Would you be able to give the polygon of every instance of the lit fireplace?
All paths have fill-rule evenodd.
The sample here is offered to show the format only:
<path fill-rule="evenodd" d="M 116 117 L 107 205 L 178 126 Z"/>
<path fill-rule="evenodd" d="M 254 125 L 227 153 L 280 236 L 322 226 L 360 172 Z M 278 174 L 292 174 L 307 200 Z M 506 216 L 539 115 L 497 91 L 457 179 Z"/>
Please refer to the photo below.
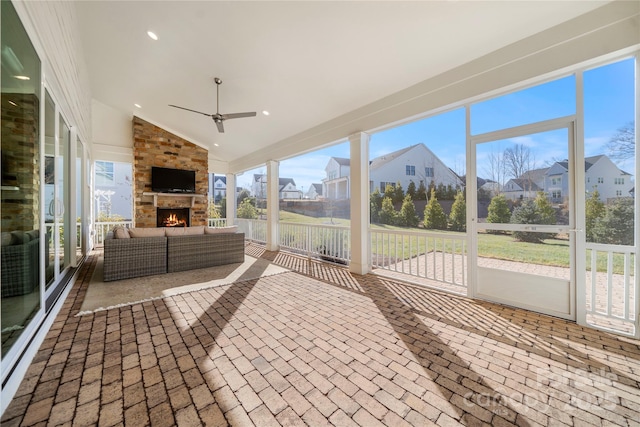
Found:
<path fill-rule="evenodd" d="M 190 208 L 157 208 L 157 227 L 185 227 L 190 226 Z"/>

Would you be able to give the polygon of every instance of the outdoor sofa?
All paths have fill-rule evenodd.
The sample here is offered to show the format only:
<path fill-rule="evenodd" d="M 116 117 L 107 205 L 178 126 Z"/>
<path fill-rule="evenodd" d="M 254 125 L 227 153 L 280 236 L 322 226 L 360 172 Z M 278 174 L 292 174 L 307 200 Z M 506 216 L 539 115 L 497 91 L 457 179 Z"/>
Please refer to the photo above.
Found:
<path fill-rule="evenodd" d="M 104 282 L 109 281 L 209 267 L 244 262 L 244 233 L 238 233 L 235 226 L 230 227 L 210 228 L 202 226 L 189 227 L 159 228 L 138 228 L 126 229 L 120 226 L 110 232 L 104 242 Z"/>

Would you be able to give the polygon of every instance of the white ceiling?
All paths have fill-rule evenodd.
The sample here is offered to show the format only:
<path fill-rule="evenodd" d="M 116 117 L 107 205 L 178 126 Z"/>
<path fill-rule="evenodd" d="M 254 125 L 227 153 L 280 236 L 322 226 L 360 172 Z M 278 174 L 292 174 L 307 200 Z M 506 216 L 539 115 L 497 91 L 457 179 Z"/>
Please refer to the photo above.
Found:
<path fill-rule="evenodd" d="M 575 1 L 506 1 L 320 2 L 82 1 L 76 3 L 82 41 L 94 99 L 119 110 L 137 115 L 208 148 L 219 160 L 232 161 L 330 120 L 507 45 L 601 6 L 607 2 Z M 258 111 L 258 117 L 225 121 L 225 134 L 219 134 L 213 121 L 208 117 L 169 107 L 174 104 L 209 113 L 216 112 L 214 76 L 222 79 L 220 113 Z M 152 41 L 145 33 L 152 29 L 160 38 Z M 263 117 L 261 110 L 268 110 L 272 115 Z"/>

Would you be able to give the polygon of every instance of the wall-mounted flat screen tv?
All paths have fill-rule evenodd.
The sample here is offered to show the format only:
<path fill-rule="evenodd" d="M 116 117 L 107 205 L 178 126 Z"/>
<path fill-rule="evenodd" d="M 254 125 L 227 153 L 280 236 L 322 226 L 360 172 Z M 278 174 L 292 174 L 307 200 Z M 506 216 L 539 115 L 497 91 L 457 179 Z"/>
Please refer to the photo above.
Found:
<path fill-rule="evenodd" d="M 152 167 L 151 175 L 152 187 L 152 191 L 156 192 L 175 193 L 195 193 L 195 171 L 191 170 L 185 170 L 157 167 Z"/>

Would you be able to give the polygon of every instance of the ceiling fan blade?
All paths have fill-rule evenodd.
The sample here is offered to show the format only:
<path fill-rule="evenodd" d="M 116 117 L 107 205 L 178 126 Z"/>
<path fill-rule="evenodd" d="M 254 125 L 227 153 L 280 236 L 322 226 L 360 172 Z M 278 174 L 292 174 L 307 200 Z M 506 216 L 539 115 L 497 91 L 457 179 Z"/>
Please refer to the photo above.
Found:
<path fill-rule="evenodd" d="M 171 105 L 171 104 L 168 106 L 181 109 L 189 111 L 200 114 L 211 117 L 212 115 L 213 114 L 209 114 L 202 112 L 175 105 Z"/>
<path fill-rule="evenodd" d="M 239 118 L 252 117 L 256 116 L 256 112 L 246 112 L 242 113 L 238 113 L 224 114 L 221 115 L 224 120 L 231 119 Z"/>
<path fill-rule="evenodd" d="M 223 122 L 222 120 L 216 120 L 215 122 L 219 133 L 224 133 L 224 129 Z"/>

